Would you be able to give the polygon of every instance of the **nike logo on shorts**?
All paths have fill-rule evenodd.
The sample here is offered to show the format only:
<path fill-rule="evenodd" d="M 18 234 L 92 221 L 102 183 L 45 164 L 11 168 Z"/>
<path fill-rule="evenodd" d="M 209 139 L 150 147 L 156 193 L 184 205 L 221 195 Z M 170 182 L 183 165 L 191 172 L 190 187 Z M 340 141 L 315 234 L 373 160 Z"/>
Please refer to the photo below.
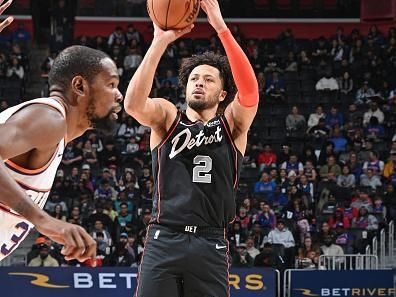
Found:
<path fill-rule="evenodd" d="M 223 249 L 227 247 L 228 246 L 222 246 L 218 244 L 216 244 L 216 249 Z"/>

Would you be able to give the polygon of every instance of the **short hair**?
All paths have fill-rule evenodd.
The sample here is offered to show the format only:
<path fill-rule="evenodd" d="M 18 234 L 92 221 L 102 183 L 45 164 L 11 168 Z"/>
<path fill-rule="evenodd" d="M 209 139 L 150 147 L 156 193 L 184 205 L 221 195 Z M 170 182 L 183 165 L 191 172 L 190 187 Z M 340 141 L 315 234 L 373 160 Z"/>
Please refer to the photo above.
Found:
<path fill-rule="evenodd" d="M 220 78 L 223 84 L 223 88 L 227 93 L 226 98 L 219 105 L 219 110 L 223 111 L 233 100 L 236 92 L 236 88 L 235 83 L 233 79 L 230 66 L 227 57 L 223 55 L 219 55 L 212 52 L 205 52 L 199 55 L 195 55 L 190 58 L 186 59 L 181 66 L 179 70 L 179 84 L 184 88 L 187 84 L 189 75 L 195 67 L 202 65 L 208 65 L 214 67 L 219 70 L 220 74 Z"/>
<path fill-rule="evenodd" d="M 61 87 L 65 90 L 69 87 L 73 77 L 80 75 L 85 79 L 91 82 L 98 73 L 103 70 L 102 60 L 109 57 L 107 54 L 101 51 L 84 46 L 72 46 L 62 50 L 55 59 L 48 76 L 49 85 L 50 87 L 56 85 Z"/>

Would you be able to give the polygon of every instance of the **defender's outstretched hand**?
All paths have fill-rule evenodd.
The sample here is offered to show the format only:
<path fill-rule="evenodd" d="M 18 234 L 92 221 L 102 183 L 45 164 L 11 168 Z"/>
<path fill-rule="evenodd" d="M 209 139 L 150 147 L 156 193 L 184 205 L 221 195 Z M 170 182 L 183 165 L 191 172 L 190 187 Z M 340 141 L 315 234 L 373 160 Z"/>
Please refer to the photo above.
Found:
<path fill-rule="evenodd" d="M 10 16 L 11 17 L 6 18 L 3 22 L 0 23 L 0 32 L 9 25 L 11 24 L 14 19 L 14 18 Z M 4 1 L 5 0 L 0 0 L 0 15 L 12 4 L 12 0 L 7 1 L 7 2 L 2 5 L 1 5 Z"/>
<path fill-rule="evenodd" d="M 201 0 L 201 7 L 207 15 L 208 19 L 208 20 L 211 25 L 216 31 L 218 33 L 227 30 L 227 27 L 223 18 L 221 12 L 219 4 L 217 0 Z"/>

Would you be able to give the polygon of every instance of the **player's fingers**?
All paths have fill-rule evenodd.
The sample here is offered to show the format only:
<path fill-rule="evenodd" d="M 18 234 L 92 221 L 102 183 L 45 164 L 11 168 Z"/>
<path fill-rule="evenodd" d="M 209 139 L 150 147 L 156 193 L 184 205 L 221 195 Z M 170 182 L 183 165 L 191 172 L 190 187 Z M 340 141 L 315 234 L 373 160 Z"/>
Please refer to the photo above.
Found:
<path fill-rule="evenodd" d="M 0 23 L 0 32 L 9 25 L 11 24 L 14 19 L 13 17 L 8 17 L 7 19 Z"/>
<path fill-rule="evenodd" d="M 4 4 L 0 6 L 0 13 L 1 15 L 4 11 L 5 10 L 12 4 L 12 0 L 7 1 L 5 4 Z"/>
<path fill-rule="evenodd" d="M 76 228 L 72 230 L 72 234 L 76 245 L 71 255 L 69 256 L 72 256 L 77 259 L 81 259 L 81 255 L 83 255 L 86 249 L 84 241 L 81 236 L 80 234 L 80 230 Z"/>
<path fill-rule="evenodd" d="M 80 234 L 83 240 L 84 240 L 85 250 L 81 257 L 83 260 L 84 261 L 88 259 L 91 259 L 93 266 L 96 266 L 96 254 L 97 246 L 96 241 L 91 238 L 85 231 L 86 230 L 79 230 L 81 231 Z"/>
<path fill-rule="evenodd" d="M 72 235 L 73 234 L 69 232 L 65 232 L 64 235 L 65 242 L 64 247 L 61 252 L 65 257 L 67 261 L 68 259 L 66 257 L 69 257 L 72 253 L 76 246 L 76 244 Z"/>
<path fill-rule="evenodd" d="M 177 33 L 178 37 L 179 37 L 190 32 L 192 32 L 190 31 L 194 28 L 194 24 L 190 24 L 192 25 L 186 27 L 186 28 L 183 29 L 178 31 Z"/>

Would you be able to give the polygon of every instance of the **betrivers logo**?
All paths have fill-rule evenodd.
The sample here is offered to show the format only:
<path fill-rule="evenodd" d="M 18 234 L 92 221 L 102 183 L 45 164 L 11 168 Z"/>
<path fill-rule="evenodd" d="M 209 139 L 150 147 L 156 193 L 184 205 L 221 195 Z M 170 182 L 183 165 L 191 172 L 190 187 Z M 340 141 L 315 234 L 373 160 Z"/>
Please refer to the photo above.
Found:
<path fill-rule="evenodd" d="M 91 288 L 110 289 L 124 288 L 129 289 L 133 288 L 132 284 L 132 280 L 137 278 L 137 273 L 99 273 L 95 274 L 85 273 L 73 273 L 73 284 L 57 284 L 50 282 L 49 276 L 42 274 L 36 273 L 14 272 L 10 272 L 9 275 L 15 276 L 19 276 L 30 277 L 34 279 L 29 282 L 35 286 L 42 287 L 52 289 L 65 289 L 69 288 L 78 289 L 87 289 Z M 122 282 L 118 281 L 123 278 Z"/>
<path fill-rule="evenodd" d="M 349 287 L 343 288 L 321 288 L 319 292 L 314 292 L 310 289 L 302 288 L 292 289 L 298 292 L 303 296 L 315 296 L 319 297 L 336 296 L 343 296 L 347 297 L 352 296 L 394 296 L 396 293 L 396 288 L 347 288 Z"/>

